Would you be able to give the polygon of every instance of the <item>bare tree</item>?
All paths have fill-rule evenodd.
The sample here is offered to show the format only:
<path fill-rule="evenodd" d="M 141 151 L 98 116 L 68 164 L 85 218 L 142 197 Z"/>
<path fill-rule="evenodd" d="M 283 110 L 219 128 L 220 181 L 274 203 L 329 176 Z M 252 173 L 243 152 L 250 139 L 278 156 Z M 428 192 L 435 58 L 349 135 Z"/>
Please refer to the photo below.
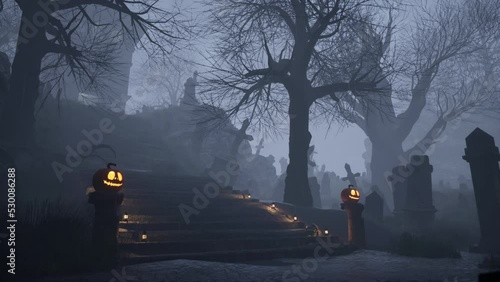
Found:
<path fill-rule="evenodd" d="M 46 0 L 37 1 L 25 0 L 15 0 L 22 13 L 22 20 L 20 24 L 15 57 L 12 64 L 9 93 L 0 114 L 2 125 L 2 141 L 19 146 L 32 146 L 34 142 L 34 107 L 39 95 L 40 73 L 52 68 L 57 73 L 63 70 L 87 85 L 93 85 L 96 79 L 113 70 L 112 61 L 114 52 L 128 37 L 130 42 L 139 42 L 141 47 L 148 50 L 148 54 L 161 54 L 168 55 L 176 45 L 182 35 L 187 33 L 187 27 L 178 21 L 179 10 L 171 12 L 158 7 L 158 1 L 154 0 L 131 1 L 123 0 L 108 1 L 104 0 L 62 0 L 58 1 Z M 107 21 L 101 22 L 103 13 L 111 14 Z M 79 32 L 82 28 L 89 32 L 85 35 Z M 144 36 L 145 40 L 140 40 Z"/>
<path fill-rule="evenodd" d="M 214 87 L 206 89 L 206 99 L 210 102 L 229 107 L 230 116 L 238 114 L 247 115 L 255 122 L 273 127 L 283 114 L 287 112 L 290 124 L 289 133 L 289 154 L 290 164 L 288 165 L 284 201 L 293 204 L 312 207 L 312 199 L 308 183 L 307 154 L 311 138 L 309 127 L 311 106 L 322 98 L 341 92 L 356 90 L 360 93 L 364 90 L 374 89 L 375 80 L 366 81 L 367 74 L 352 72 L 339 73 L 339 77 L 333 77 L 328 81 L 319 78 L 336 66 L 324 62 L 335 61 L 330 55 L 340 56 L 344 55 L 333 51 L 338 45 L 339 36 L 354 22 L 362 20 L 363 11 L 371 2 L 354 0 L 318 1 L 303 0 L 277 1 L 268 0 L 252 1 L 217 0 L 208 2 L 211 21 L 211 33 L 216 39 L 214 51 L 206 57 L 211 61 L 212 71 L 206 74 L 207 82 Z M 359 64 L 353 63 L 351 68 L 359 68 Z"/>
<path fill-rule="evenodd" d="M 375 95 L 356 96 L 356 91 L 343 97 L 352 113 L 349 120 L 359 126 L 369 138 L 372 144 L 371 168 L 372 184 L 377 184 L 388 199 L 392 197 L 386 178 L 394 166 L 407 162 L 411 154 L 424 154 L 444 132 L 449 122 L 458 118 L 465 113 L 484 108 L 498 96 L 498 41 L 497 33 L 500 23 L 498 2 L 486 0 L 468 1 L 438 1 L 431 11 L 422 6 L 414 27 L 409 30 L 408 40 L 395 46 L 391 39 L 393 31 L 392 19 L 384 37 L 367 27 L 357 29 L 363 36 L 366 50 L 373 50 L 373 46 L 381 46 L 374 51 L 366 51 L 369 55 L 364 58 L 366 66 L 380 64 L 382 56 L 390 51 L 390 46 L 397 47 L 405 54 L 399 57 L 399 62 L 407 70 L 390 80 L 384 79 L 377 88 L 386 89 Z M 437 119 L 420 141 L 407 150 L 403 150 L 403 143 L 409 135 L 426 105 L 434 106 L 437 111 Z"/>

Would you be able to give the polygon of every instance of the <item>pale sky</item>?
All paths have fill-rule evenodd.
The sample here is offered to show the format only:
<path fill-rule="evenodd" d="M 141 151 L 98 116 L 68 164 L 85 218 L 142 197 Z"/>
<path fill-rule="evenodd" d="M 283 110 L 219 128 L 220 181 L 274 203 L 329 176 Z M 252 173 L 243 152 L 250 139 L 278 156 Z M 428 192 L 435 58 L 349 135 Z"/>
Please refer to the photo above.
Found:
<path fill-rule="evenodd" d="M 316 153 L 313 157 L 318 166 L 325 164 L 327 170 L 336 172 L 341 175 L 345 174 L 344 165 L 346 162 L 350 164 L 354 172 L 365 172 L 364 160 L 361 155 L 365 152 L 364 140 L 366 136 L 359 127 L 352 125 L 342 128 L 338 125 L 333 124 L 328 133 L 327 132 L 328 125 L 316 126 L 311 125 L 310 131 L 312 135 L 311 145 L 315 145 Z M 277 172 L 280 172 L 279 158 L 284 157 L 288 159 L 288 136 L 286 133 L 282 138 L 268 139 L 264 141 L 264 147 L 260 153 L 265 156 L 272 154 L 275 157 Z M 138 73 L 138 65 L 140 64 L 142 56 L 140 52 L 134 52 L 133 66 L 131 72 L 131 78 Z M 193 14 L 197 13 L 199 6 L 199 1 L 191 0 L 183 1 L 183 6 L 188 7 Z M 261 138 L 258 133 L 253 133 L 254 139 L 251 143 L 253 147 L 254 151 Z M 173 2 L 164 0 L 166 1 L 160 1 L 161 5 L 168 9 L 167 5 Z M 130 84 L 129 95 L 134 95 L 134 86 Z M 196 54 L 192 54 L 189 58 L 202 58 Z M 407 21 L 411 16 L 409 17 L 399 17 Z M 202 71 L 199 68 L 194 70 Z M 239 128 L 239 123 L 235 125 Z"/>

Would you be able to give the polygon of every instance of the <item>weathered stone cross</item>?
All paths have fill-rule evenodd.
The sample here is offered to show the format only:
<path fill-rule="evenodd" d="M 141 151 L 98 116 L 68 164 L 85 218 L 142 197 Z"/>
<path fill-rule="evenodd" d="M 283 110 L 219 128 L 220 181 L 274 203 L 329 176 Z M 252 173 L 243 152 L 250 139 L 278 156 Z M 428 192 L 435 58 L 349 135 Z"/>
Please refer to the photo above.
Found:
<path fill-rule="evenodd" d="M 359 188 L 357 185 L 356 179 L 355 178 L 360 176 L 360 173 L 357 173 L 353 174 L 350 166 L 347 162 L 344 167 L 347 173 L 347 176 L 340 179 L 343 181 L 349 181 L 350 184 L 357 188 Z"/>
<path fill-rule="evenodd" d="M 247 130 L 250 124 L 249 120 L 245 119 L 242 124 L 241 128 L 237 131 L 233 130 L 229 131 L 227 131 L 236 137 L 233 141 L 230 152 L 231 157 L 236 157 L 238 152 L 239 147 L 243 140 L 253 141 L 253 136 L 246 134 L 246 130 Z"/>
<path fill-rule="evenodd" d="M 262 148 L 264 148 L 263 144 L 264 140 L 264 138 L 261 138 L 260 142 L 259 143 L 256 147 L 257 151 L 256 150 L 256 155 L 260 155 L 260 152 Z"/>

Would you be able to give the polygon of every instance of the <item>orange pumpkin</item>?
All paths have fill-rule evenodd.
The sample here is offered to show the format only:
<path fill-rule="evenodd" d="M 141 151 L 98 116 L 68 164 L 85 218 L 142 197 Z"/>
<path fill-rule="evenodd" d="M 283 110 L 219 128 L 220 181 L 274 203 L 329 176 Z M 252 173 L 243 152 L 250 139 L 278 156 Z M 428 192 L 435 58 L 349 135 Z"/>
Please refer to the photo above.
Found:
<path fill-rule="evenodd" d="M 98 191 L 118 191 L 122 189 L 123 183 L 123 175 L 121 171 L 111 168 L 111 166 L 117 166 L 113 163 L 109 163 L 106 168 L 100 169 L 94 174 L 92 183 L 95 190 Z"/>
<path fill-rule="evenodd" d="M 353 185 L 349 185 L 347 189 L 342 190 L 341 194 L 341 198 L 344 203 L 356 203 L 359 201 L 360 197 L 359 189 L 358 191 Z"/>

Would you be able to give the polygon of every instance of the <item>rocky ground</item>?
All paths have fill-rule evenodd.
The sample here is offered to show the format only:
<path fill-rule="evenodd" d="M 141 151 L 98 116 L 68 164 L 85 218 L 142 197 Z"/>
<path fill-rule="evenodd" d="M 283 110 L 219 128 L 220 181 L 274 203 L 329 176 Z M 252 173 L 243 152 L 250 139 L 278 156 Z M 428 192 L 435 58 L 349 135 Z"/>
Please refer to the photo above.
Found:
<path fill-rule="evenodd" d="M 333 257 L 320 261 L 312 259 L 283 259 L 260 262 L 240 264 L 185 260 L 178 260 L 132 265 L 104 273 L 46 279 L 42 282 L 153 282 L 180 281 L 226 281 L 230 282 L 243 281 L 267 282 L 274 281 L 326 281 L 330 282 L 341 281 L 477 281 L 478 274 L 486 270 L 479 269 L 478 265 L 483 259 L 482 255 L 466 253 L 462 253 L 462 259 L 431 259 L 404 257 L 377 251 L 363 250 L 350 255 Z"/>

